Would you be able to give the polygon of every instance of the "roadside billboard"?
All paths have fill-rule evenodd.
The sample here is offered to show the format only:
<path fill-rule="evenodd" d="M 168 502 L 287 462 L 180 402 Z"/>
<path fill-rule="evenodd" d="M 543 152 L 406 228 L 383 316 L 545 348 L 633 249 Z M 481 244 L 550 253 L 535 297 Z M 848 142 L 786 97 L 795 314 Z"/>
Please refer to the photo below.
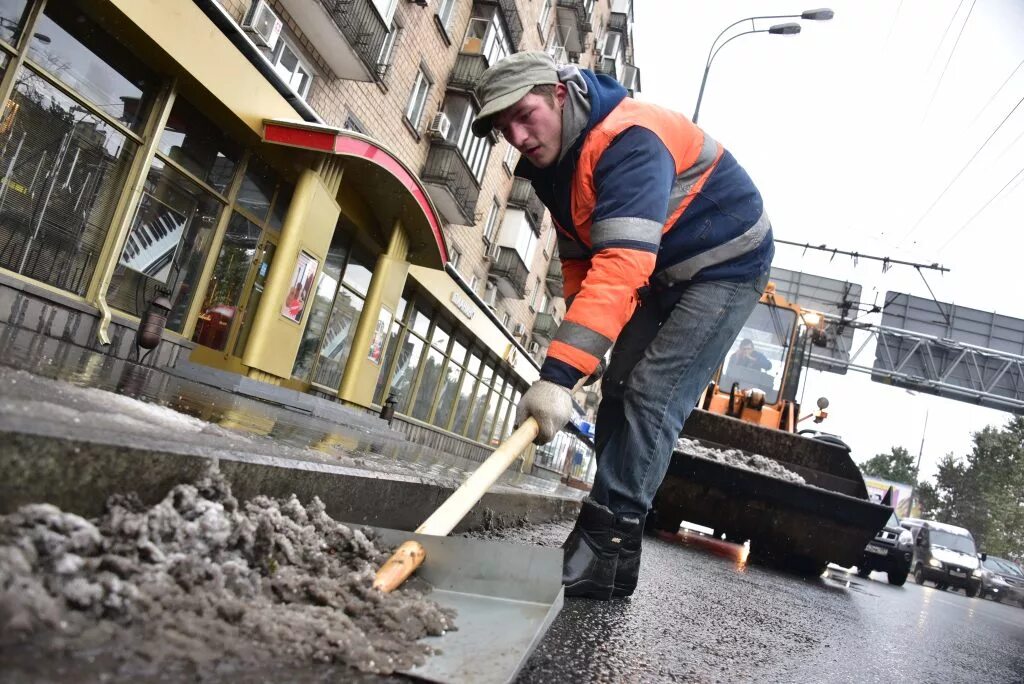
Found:
<path fill-rule="evenodd" d="M 893 481 L 865 474 L 864 479 L 871 502 L 881 503 L 890 487 L 893 489 L 893 499 L 891 503 L 899 518 L 910 517 L 916 517 L 919 512 L 918 504 L 914 503 L 915 512 L 910 511 L 911 497 L 914 489 L 912 485 Z"/>

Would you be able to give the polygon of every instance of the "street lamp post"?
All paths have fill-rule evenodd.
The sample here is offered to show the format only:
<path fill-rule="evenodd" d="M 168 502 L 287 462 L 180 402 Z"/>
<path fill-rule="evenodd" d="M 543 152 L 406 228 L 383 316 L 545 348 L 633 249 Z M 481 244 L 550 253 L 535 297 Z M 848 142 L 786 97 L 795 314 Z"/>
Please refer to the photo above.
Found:
<path fill-rule="evenodd" d="M 775 19 L 786 18 L 819 21 L 831 20 L 834 16 L 833 10 L 825 8 L 806 10 L 800 14 L 786 15 L 764 15 L 745 18 L 734 22 L 721 31 L 713 42 L 708 55 L 692 121 L 697 123 L 701 103 L 712 62 L 722 48 L 737 37 L 755 33 L 767 33 L 773 35 L 794 35 L 800 33 L 802 25 L 792 22 L 773 25 L 767 29 L 757 29 L 754 21 L 762 19 Z M 751 29 L 732 36 L 716 48 L 719 40 L 732 28 L 747 21 L 751 21 Z"/>

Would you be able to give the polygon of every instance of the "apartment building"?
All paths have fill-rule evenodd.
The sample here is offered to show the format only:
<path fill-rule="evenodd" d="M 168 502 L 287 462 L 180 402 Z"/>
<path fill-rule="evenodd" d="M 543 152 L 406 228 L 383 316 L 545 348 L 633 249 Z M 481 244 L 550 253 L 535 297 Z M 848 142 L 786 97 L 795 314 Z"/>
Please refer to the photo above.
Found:
<path fill-rule="evenodd" d="M 513 176 L 517 152 L 499 138 L 476 139 L 468 130 L 477 109 L 474 85 L 487 66 L 518 50 L 547 50 L 555 59 L 604 72 L 638 92 L 641 80 L 633 58 L 632 1 L 624 0 L 8 0 L 0 4 L 0 172 L 0 318 L 125 358 L 141 318 L 156 302 L 169 308 L 158 364 L 199 364 L 374 411 L 391 403 L 410 434 L 447 436 L 467 445 L 493 445 L 511 431 L 514 405 L 531 381 L 565 309 L 552 223 L 527 182 Z M 597 395 L 580 394 L 580 404 L 592 411 Z"/>

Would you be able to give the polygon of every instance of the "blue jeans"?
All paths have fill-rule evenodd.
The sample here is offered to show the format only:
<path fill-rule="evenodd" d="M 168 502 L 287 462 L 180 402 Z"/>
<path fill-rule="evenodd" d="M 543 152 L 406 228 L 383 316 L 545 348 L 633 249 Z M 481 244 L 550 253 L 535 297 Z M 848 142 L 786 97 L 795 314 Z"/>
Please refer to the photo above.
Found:
<path fill-rule="evenodd" d="M 768 272 L 752 280 L 696 282 L 675 290 L 649 291 L 617 340 L 602 382 L 602 398 L 595 425 L 596 435 L 597 471 L 590 497 L 619 515 L 646 515 L 667 470 L 671 455 L 685 421 L 759 299 L 768 282 Z"/>

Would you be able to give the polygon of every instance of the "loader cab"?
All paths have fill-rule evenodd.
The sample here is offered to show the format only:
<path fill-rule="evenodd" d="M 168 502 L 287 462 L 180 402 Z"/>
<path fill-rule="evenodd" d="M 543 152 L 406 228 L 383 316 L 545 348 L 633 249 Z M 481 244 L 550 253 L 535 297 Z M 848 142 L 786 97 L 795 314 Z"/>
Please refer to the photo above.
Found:
<path fill-rule="evenodd" d="M 713 413 L 722 414 L 766 427 L 795 433 L 799 415 L 799 405 L 795 400 L 810 336 L 816 329 L 807 322 L 813 320 L 818 324 L 820 316 L 788 301 L 776 292 L 772 282 L 768 286 L 724 358 L 722 364 L 702 398 L 700 407 Z"/>
<path fill-rule="evenodd" d="M 963 589 L 968 598 L 976 596 L 980 587 L 981 575 L 980 562 L 986 554 L 978 554 L 972 534 L 966 528 L 938 522 L 913 518 L 906 518 L 901 521 L 901 526 L 910 531 L 913 537 L 913 557 L 911 563 L 912 573 L 919 586 L 931 581 L 939 589 Z"/>

